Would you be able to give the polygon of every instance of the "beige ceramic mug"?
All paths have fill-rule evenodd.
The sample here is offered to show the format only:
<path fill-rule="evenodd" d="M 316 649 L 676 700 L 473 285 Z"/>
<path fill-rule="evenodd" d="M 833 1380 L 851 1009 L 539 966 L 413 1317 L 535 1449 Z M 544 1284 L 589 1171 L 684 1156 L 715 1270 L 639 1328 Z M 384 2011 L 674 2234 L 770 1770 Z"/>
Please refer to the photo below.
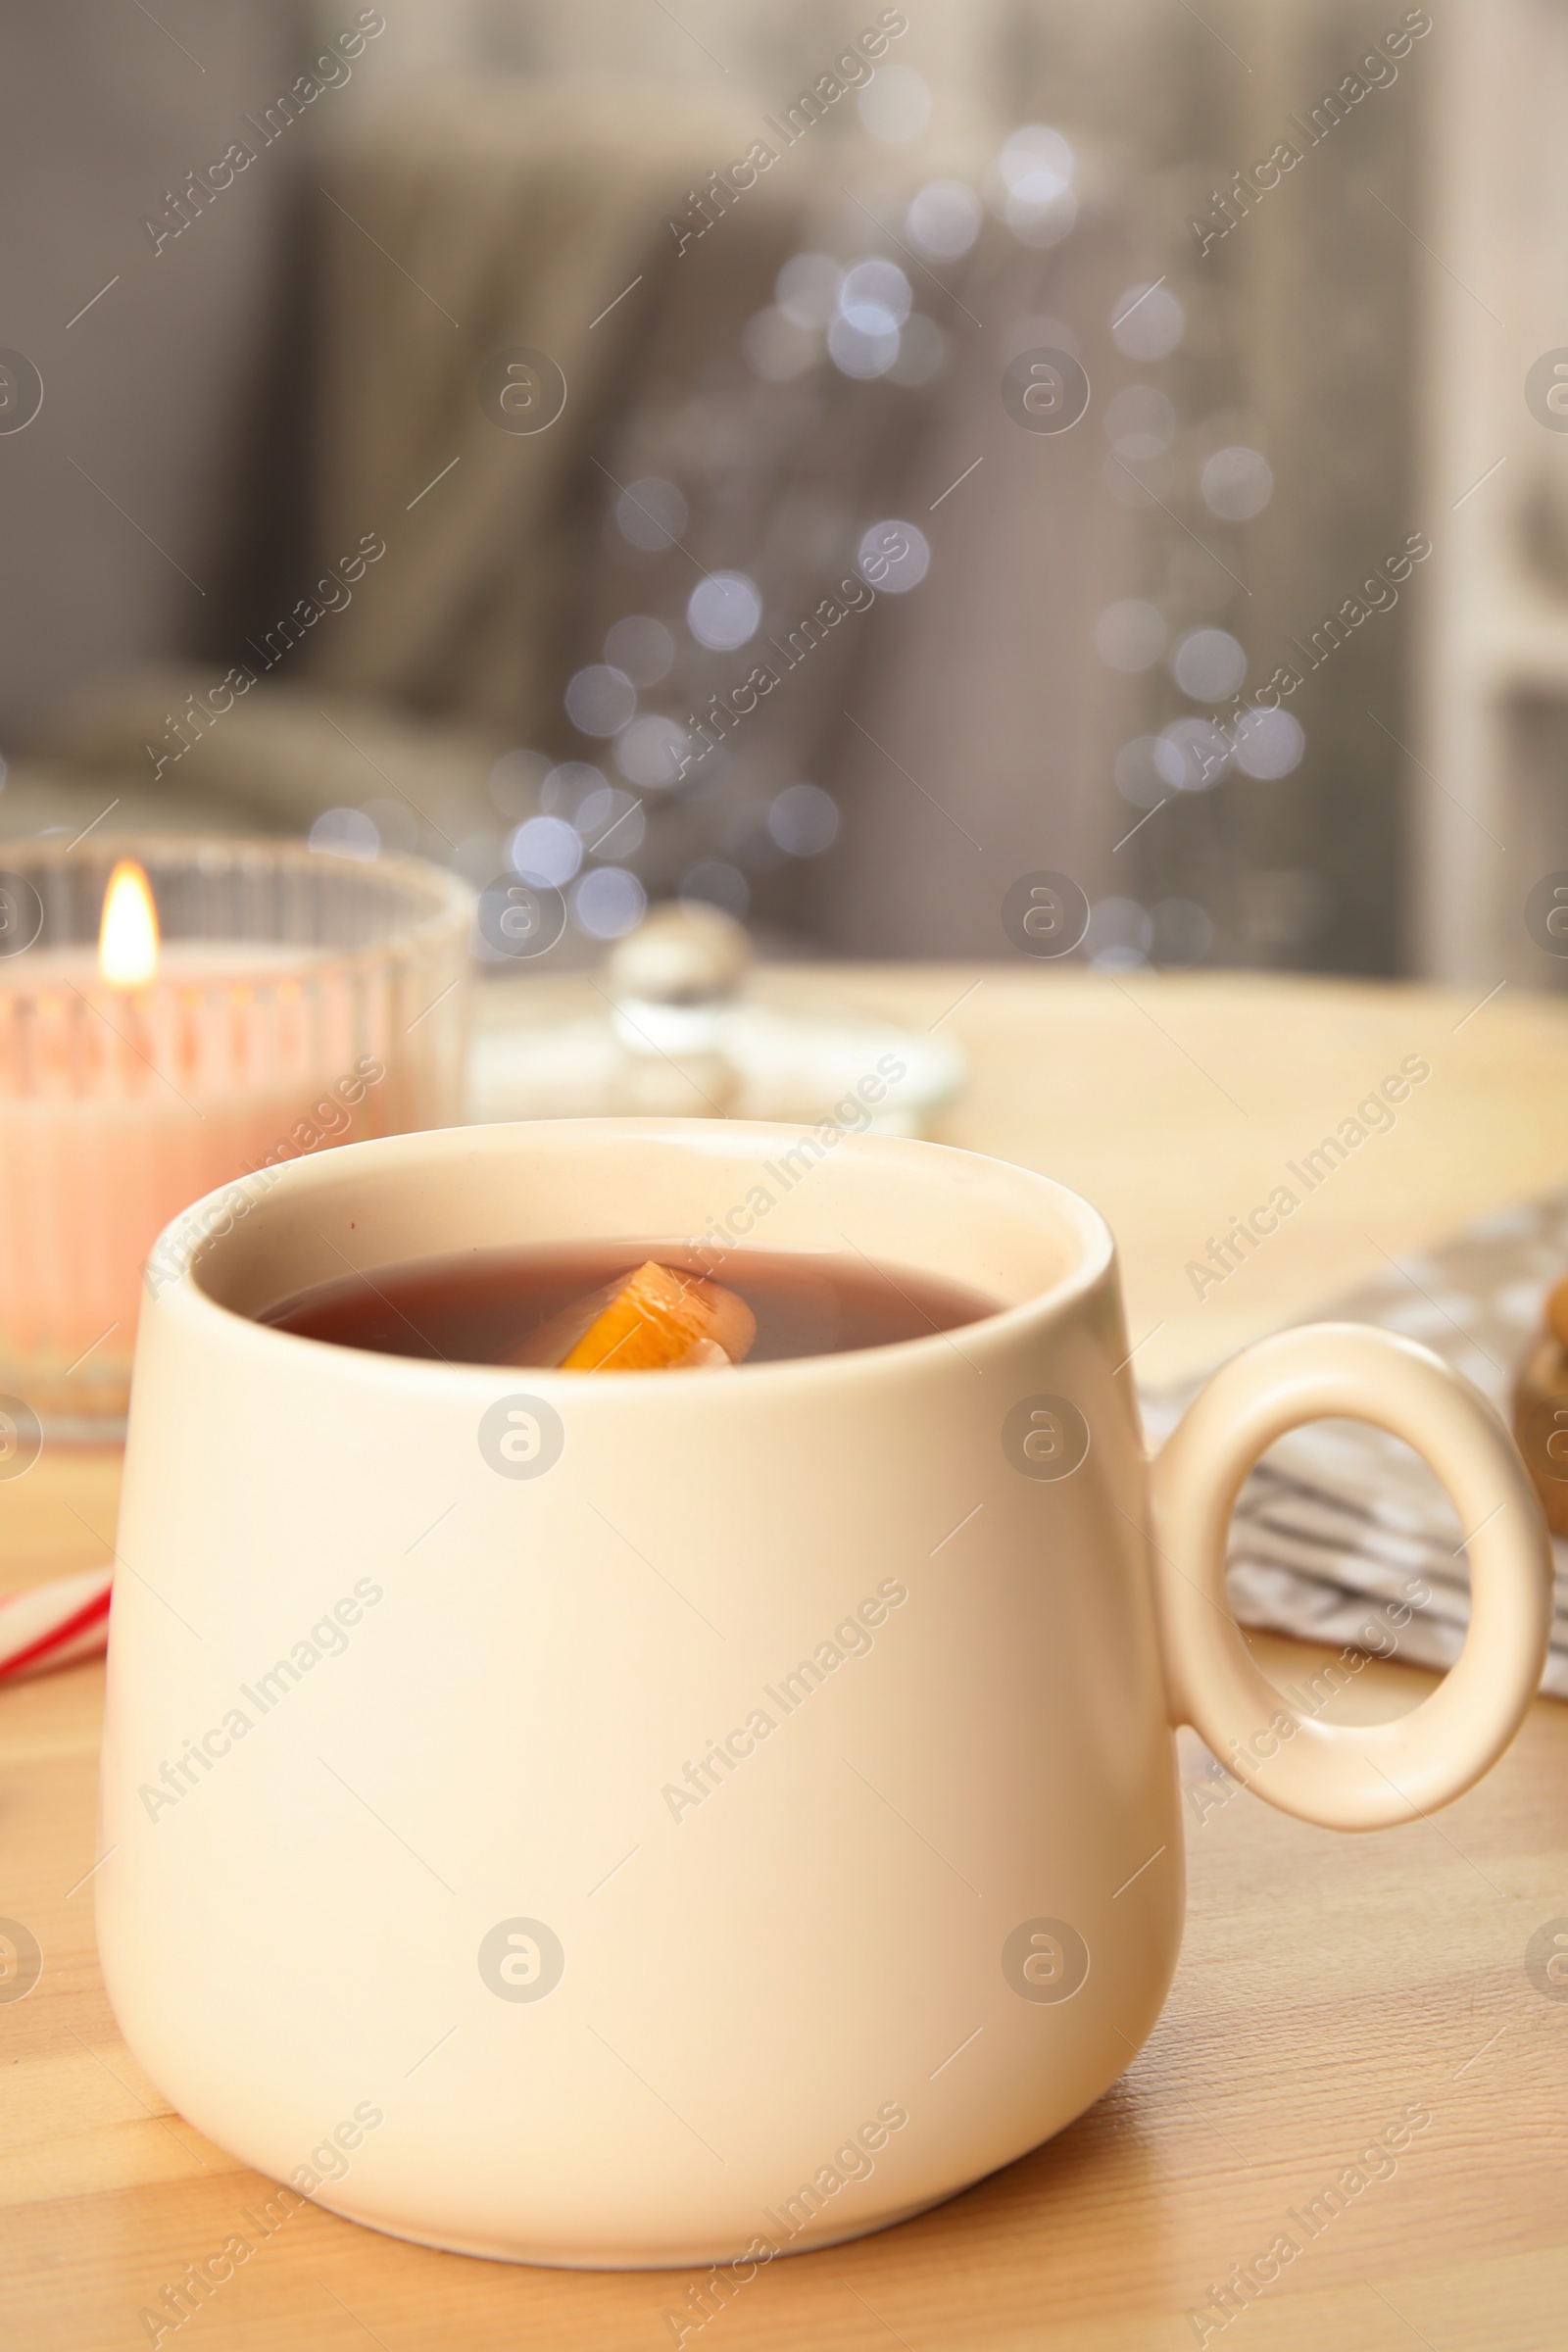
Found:
<path fill-rule="evenodd" d="M 1551 1588 L 1540 1507 L 1498 1418 L 1430 1353 L 1374 1330 L 1319 1326 L 1263 1342 L 1216 1375 L 1151 1470 L 1142 1444 L 1110 1233 L 1091 1206 L 1045 1177 L 968 1153 L 902 1140 L 716 1122 L 600 1121 L 418 1133 L 294 1163 L 247 1214 L 190 1218 L 182 1271 L 142 1308 L 111 1635 L 98 1920 L 106 1981 L 128 2045 L 174 2105 L 217 2143 L 347 2217 L 450 2249 L 562 2265 L 757 2264 L 888 2225 L 949 2195 L 1060 2130 L 1119 2076 L 1159 2013 L 1182 1933 L 1184 1862 L 1172 1725 L 1186 1721 L 1263 1796 L 1308 1820 L 1349 1829 L 1403 1821 L 1460 1794 L 1503 1750 L 1538 1685 Z M 880 1349 L 677 1377 L 510 1370 L 357 1353 L 251 1320 L 307 1286 L 446 1252 L 532 1242 L 712 1240 L 741 1248 L 844 1252 L 983 1291 L 1004 1303 L 987 1321 Z M 1458 1664 L 1413 1714 L 1372 1729 L 1308 1721 L 1252 1666 L 1224 1597 L 1226 1519 L 1250 1461 L 1296 1423 L 1347 1413 L 1379 1423 L 1427 1456 L 1473 1537 L 1474 1622 Z"/>

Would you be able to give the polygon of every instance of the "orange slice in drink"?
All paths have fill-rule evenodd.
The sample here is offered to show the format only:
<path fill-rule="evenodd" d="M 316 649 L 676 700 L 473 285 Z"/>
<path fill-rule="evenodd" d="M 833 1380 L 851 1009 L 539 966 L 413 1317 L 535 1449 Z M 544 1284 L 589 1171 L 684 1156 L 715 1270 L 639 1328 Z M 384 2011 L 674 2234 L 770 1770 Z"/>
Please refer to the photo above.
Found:
<path fill-rule="evenodd" d="M 755 1340 L 756 1322 L 751 1309 L 737 1294 L 708 1280 L 649 1261 L 559 1313 L 527 1339 L 507 1360 L 582 1371 L 721 1368 L 742 1361 Z"/>

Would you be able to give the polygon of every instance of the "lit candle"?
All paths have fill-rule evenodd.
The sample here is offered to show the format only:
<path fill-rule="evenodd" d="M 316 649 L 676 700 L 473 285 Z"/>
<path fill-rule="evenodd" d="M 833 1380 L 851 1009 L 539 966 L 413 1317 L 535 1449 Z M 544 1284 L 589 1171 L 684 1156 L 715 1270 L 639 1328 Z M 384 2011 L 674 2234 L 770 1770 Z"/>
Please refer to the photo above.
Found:
<path fill-rule="evenodd" d="M 165 913 L 163 926 L 144 863 L 123 855 L 104 879 L 105 854 L 92 845 L 80 856 L 47 843 L 7 850 L 17 869 L 0 877 L 0 1391 L 21 1396 L 47 1426 L 89 1434 L 122 1416 L 144 1266 L 160 1231 L 191 1201 L 261 1167 L 339 1143 L 458 1117 L 469 897 L 451 877 L 408 859 L 359 869 L 295 845 L 190 841 L 146 845 Z"/>
<path fill-rule="evenodd" d="M 98 944 L 98 975 L 107 986 L 128 989 L 144 986 L 156 977 L 159 964 L 160 937 L 155 906 L 144 871 L 134 859 L 124 858 L 114 866 L 105 896 Z"/>

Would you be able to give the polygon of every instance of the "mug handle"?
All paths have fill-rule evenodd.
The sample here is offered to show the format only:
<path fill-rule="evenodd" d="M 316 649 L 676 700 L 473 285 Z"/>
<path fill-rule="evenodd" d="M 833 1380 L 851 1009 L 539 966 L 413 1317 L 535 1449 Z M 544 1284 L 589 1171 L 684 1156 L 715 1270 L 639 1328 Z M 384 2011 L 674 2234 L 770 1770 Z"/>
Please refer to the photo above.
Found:
<path fill-rule="evenodd" d="M 1553 1614 L 1552 1559 L 1542 1508 L 1517 1450 L 1498 1416 L 1475 1389 L 1427 1348 L 1372 1326 L 1323 1323 L 1285 1331 L 1246 1348 L 1212 1375 L 1151 1466 L 1152 1564 L 1173 1721 L 1192 1724 L 1222 1763 L 1276 1807 L 1322 1827 L 1360 1831 L 1402 1823 L 1457 1798 L 1489 1770 L 1516 1733 L 1540 1685 Z M 1300 1712 L 1253 1664 L 1226 1597 L 1225 1571 L 1229 1520 L 1243 1481 L 1265 1448 L 1294 1427 L 1332 1415 L 1360 1419 L 1389 1431 L 1418 1450 L 1446 1488 L 1468 1537 L 1473 1597 L 1471 1623 L 1459 1657 L 1437 1689 L 1405 1716 L 1376 1725 L 1330 1725 Z M 1243 1771 L 1232 1760 L 1238 1744 L 1250 1760 Z"/>

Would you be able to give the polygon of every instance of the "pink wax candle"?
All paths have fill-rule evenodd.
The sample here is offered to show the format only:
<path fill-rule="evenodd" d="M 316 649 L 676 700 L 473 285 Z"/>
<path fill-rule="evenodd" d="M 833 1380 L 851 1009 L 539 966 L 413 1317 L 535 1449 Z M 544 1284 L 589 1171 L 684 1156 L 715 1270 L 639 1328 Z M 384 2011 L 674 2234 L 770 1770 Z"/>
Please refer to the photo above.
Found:
<path fill-rule="evenodd" d="M 90 874 L 49 844 L 0 878 L 0 1390 L 66 1434 L 107 1432 L 123 1414 L 144 1267 L 157 1235 L 192 1200 L 266 1165 L 339 1143 L 458 1117 L 469 894 L 451 877 L 408 859 L 363 867 L 290 844 L 144 844 L 158 892 L 177 916 L 199 916 L 202 935 L 161 938 L 153 889 L 138 861 L 122 858 L 103 884 L 104 852 L 93 852 Z M 97 947 L 82 939 L 83 900 L 96 884 L 101 902 Z M 74 899 L 71 921 L 48 923 L 64 867 Z M 239 937 L 214 930 L 226 917 Z"/>

